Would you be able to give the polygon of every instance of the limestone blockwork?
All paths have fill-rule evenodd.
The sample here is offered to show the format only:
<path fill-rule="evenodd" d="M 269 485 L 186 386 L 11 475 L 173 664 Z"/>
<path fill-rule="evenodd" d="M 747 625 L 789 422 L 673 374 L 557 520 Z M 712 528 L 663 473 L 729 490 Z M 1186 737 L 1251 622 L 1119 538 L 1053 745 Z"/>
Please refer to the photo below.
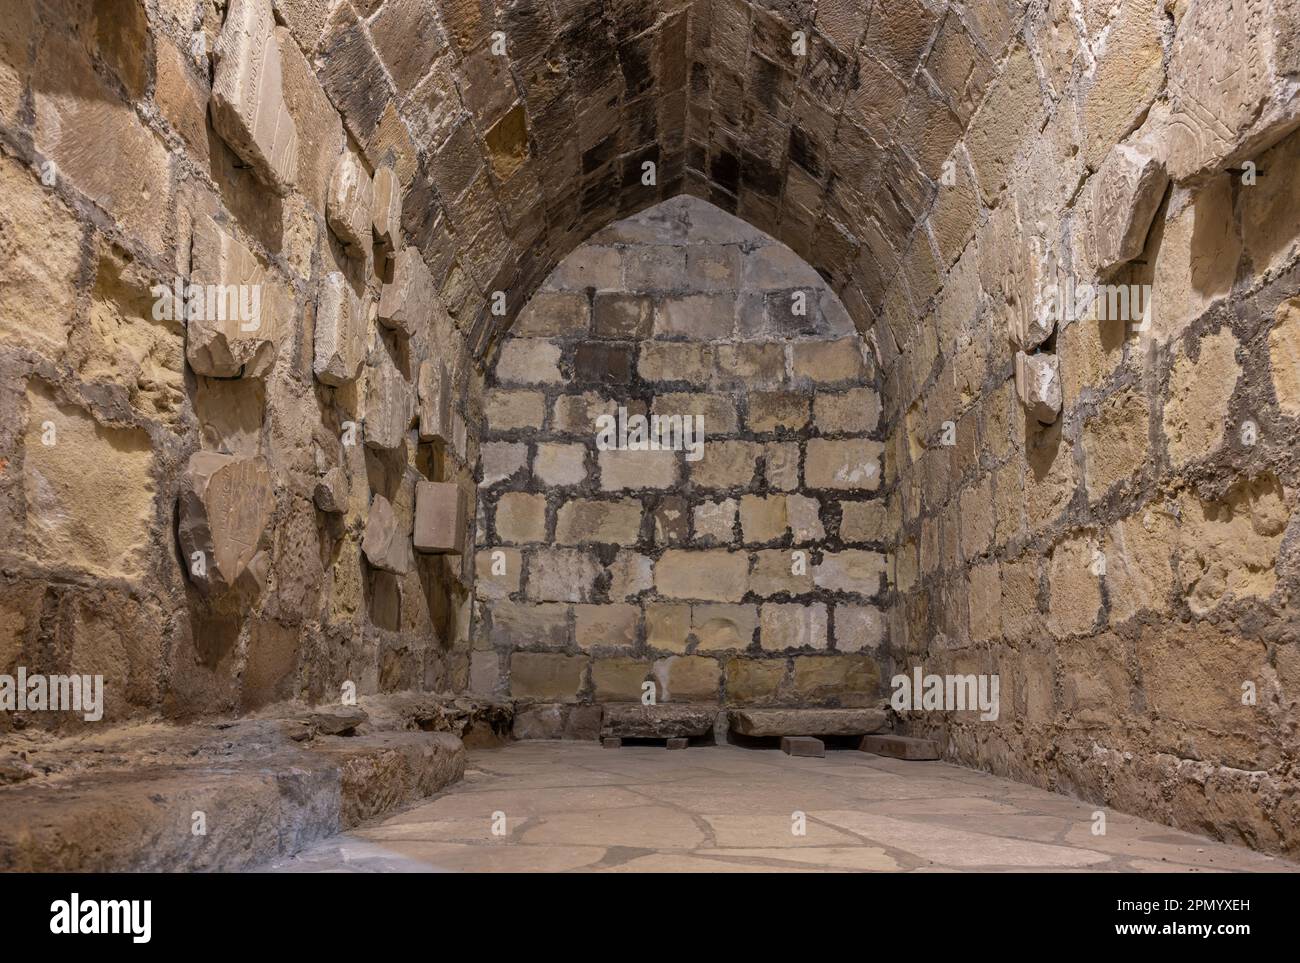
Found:
<path fill-rule="evenodd" d="M 997 675 L 1000 712 L 902 710 L 899 726 L 938 741 L 946 758 L 1271 852 L 1299 853 L 1300 589 L 1300 7 L 1287 0 L 234 0 L 10 0 L 0 23 L 0 671 L 103 674 L 107 721 L 244 714 L 290 700 L 329 704 L 346 692 L 472 692 L 561 705 L 598 705 L 653 680 L 667 700 L 852 705 L 884 698 L 898 673 Z M 608 458 L 583 421 L 616 407 L 705 416 L 705 458 Z M 87 726 L 65 714 L 3 712 L 0 729 Z M 806 576 L 785 564 L 806 547 Z"/>

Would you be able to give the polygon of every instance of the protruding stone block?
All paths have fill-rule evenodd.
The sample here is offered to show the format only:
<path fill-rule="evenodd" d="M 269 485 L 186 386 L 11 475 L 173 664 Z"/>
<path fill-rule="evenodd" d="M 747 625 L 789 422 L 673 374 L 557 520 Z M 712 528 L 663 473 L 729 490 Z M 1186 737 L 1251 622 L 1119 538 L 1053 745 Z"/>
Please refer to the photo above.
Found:
<path fill-rule="evenodd" d="M 450 438 L 450 380 L 444 363 L 440 360 L 429 359 L 421 362 L 417 376 L 419 438 L 421 442 L 436 441 L 446 445 Z"/>
<path fill-rule="evenodd" d="M 374 567 L 398 574 L 409 573 L 413 562 L 409 534 L 400 527 L 390 502 L 383 496 L 376 493 L 370 506 L 363 538 L 362 549 L 367 559 Z"/>
<path fill-rule="evenodd" d="M 759 737 L 790 736 L 831 736 L 864 735 L 876 732 L 888 725 L 888 714 L 884 709 L 872 707 L 842 709 L 832 708 L 795 708 L 743 709 L 732 710 L 729 714 L 730 728 L 738 734 Z"/>
<path fill-rule="evenodd" d="M 401 212 L 403 199 L 400 183 L 392 167 L 384 166 L 377 170 L 373 179 L 372 225 L 374 236 L 379 246 L 383 248 L 388 257 L 392 257 L 400 237 Z"/>
<path fill-rule="evenodd" d="M 647 705 L 636 703 L 613 703 L 605 706 L 601 737 L 638 738 L 686 738 L 704 735 L 713 729 L 718 712 L 717 707 L 679 704 Z"/>
<path fill-rule="evenodd" d="M 899 759 L 920 761 L 935 760 L 939 758 L 938 747 L 930 740 L 890 734 L 888 735 L 869 735 L 864 737 L 860 746 L 861 751 Z"/>
<path fill-rule="evenodd" d="M 247 458 L 213 452 L 198 452 L 191 457 L 181 480 L 178 536 L 184 556 L 183 561 L 193 583 L 205 594 L 223 594 L 240 582 L 250 589 L 259 586 L 264 578 L 266 559 L 258 549 L 274 508 L 271 471 L 262 458 Z"/>
<path fill-rule="evenodd" d="M 372 239 L 374 192 L 372 179 L 357 156 L 351 150 L 344 150 L 336 162 L 329 185 L 326 212 L 329 226 L 343 243 L 350 257 L 360 256 Z"/>
<path fill-rule="evenodd" d="M 415 530 L 415 546 L 418 551 L 437 554 L 463 554 L 465 548 L 468 497 L 457 483 L 420 481 L 416 487 Z"/>
<path fill-rule="evenodd" d="M 804 736 L 786 736 L 781 739 L 781 748 L 784 753 L 792 756 L 820 758 L 825 756 L 824 744 L 820 739 Z"/>
<path fill-rule="evenodd" d="M 205 214 L 196 222 L 192 245 L 192 284 L 185 290 L 186 358 L 195 373 L 215 377 L 261 377 L 269 372 L 275 361 L 280 316 L 288 293 L 277 284 L 268 282 L 269 273 L 252 252 Z"/>
<path fill-rule="evenodd" d="M 1062 401 L 1058 355 L 1046 353 L 1028 355 L 1023 352 L 1017 352 L 1015 360 L 1015 379 L 1017 395 L 1021 403 L 1033 418 L 1043 424 L 1053 424 L 1061 411 Z"/>
<path fill-rule="evenodd" d="M 343 273 L 331 272 L 322 280 L 315 325 L 313 370 L 318 380 L 325 384 L 338 387 L 349 384 L 356 379 L 365 354 L 365 303 L 355 296 Z"/>
<path fill-rule="evenodd" d="M 621 748 L 622 743 L 622 739 L 618 737 L 602 737 L 601 742 L 602 748 Z"/>
<path fill-rule="evenodd" d="M 1181 183 L 1254 157 L 1300 126 L 1300 88 L 1293 79 L 1300 71 L 1300 8 L 1291 0 L 1199 0 L 1190 4 L 1177 29 L 1168 57 L 1167 101 L 1173 106 L 1165 123 L 1169 176 Z"/>
<path fill-rule="evenodd" d="M 391 450 L 399 447 L 405 439 L 414 415 L 414 399 L 411 385 L 392 361 L 385 347 L 381 345 L 376 349 L 377 360 L 368 368 L 364 396 L 364 441 L 369 448 Z"/>
<path fill-rule="evenodd" d="M 1008 335 L 1013 345 L 1019 350 L 1030 351 L 1042 344 L 1052 335 L 1062 315 L 1062 291 L 1060 286 L 1055 252 L 1044 238 L 1030 234 L 1017 241 L 1021 249 L 1013 259 L 1011 269 L 1005 282 L 1007 291 L 1011 294 L 1011 303 L 1007 306 Z"/>
<path fill-rule="evenodd" d="M 320 511 L 331 514 L 341 514 L 346 511 L 350 486 L 346 473 L 340 465 L 329 468 L 317 481 L 313 493 L 313 502 Z"/>
<path fill-rule="evenodd" d="M 297 167 L 298 133 L 283 95 L 281 53 L 274 34 L 275 24 L 270 0 L 232 0 L 216 48 L 217 64 L 213 82 L 211 101 L 213 128 L 241 159 L 251 166 L 257 177 L 280 195 L 289 193 Z"/>
<path fill-rule="evenodd" d="M 673 737 L 666 740 L 666 749 L 673 750 L 686 749 L 689 745 L 689 740 L 684 737 Z"/>
<path fill-rule="evenodd" d="M 1142 251 L 1154 215 L 1163 197 L 1168 180 L 1163 160 L 1145 143 L 1117 144 L 1105 158 L 1094 179 L 1095 236 L 1097 268 L 1103 274 L 1137 257 Z"/>
<path fill-rule="evenodd" d="M 380 323 L 407 336 L 411 336 L 427 324 L 429 318 L 440 305 L 433 278 L 418 250 L 408 246 L 396 256 L 392 264 L 392 280 L 383 285 L 377 316 Z"/>

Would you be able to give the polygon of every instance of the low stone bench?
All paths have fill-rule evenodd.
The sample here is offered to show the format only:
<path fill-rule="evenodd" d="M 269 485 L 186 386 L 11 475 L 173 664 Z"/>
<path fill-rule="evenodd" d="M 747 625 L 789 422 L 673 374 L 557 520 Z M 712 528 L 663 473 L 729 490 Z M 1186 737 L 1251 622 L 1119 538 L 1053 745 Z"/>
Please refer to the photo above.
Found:
<path fill-rule="evenodd" d="M 880 731 L 888 725 L 888 712 L 876 707 L 858 708 L 775 708 L 731 710 L 729 717 L 731 731 L 739 735 L 755 737 L 815 736 L 862 736 Z"/>
<path fill-rule="evenodd" d="M 682 704 L 641 705 L 637 702 L 605 705 L 601 729 L 602 744 L 608 747 L 616 747 L 622 739 L 649 739 L 682 740 L 706 735 L 713 729 L 718 713 L 717 707 Z M 673 742 L 670 748 L 681 748 L 685 743 Z"/>

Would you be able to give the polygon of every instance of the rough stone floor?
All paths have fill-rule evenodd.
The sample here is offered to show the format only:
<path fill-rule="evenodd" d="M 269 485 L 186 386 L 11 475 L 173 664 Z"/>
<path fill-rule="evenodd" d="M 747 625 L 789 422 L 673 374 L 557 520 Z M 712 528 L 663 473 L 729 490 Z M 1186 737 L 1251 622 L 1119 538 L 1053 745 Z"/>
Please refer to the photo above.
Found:
<path fill-rule="evenodd" d="M 1147 871 L 1296 871 L 1300 866 L 1110 811 L 1104 837 L 1091 834 L 1094 805 L 941 762 L 901 762 L 854 751 L 829 751 L 824 759 L 788 757 L 778 751 L 719 746 L 670 751 L 653 745 L 608 749 L 582 742 L 523 742 L 473 753 L 464 780 L 449 791 L 374 826 L 338 836 L 269 868 L 279 871 L 333 872 L 526 871 L 595 871 L 608 872 L 1016 870 Z M 791 832 L 795 812 L 806 813 L 806 835 Z"/>

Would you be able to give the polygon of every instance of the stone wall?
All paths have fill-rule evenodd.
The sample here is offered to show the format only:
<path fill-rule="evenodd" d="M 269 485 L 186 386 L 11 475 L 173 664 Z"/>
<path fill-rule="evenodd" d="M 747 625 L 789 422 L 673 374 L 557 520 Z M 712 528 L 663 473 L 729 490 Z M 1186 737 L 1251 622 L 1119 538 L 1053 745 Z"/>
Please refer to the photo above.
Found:
<path fill-rule="evenodd" d="M 348 134 L 297 37 L 273 20 L 269 3 L 231 2 L 223 19 L 212 5 L 57 1 L 7 4 L 0 31 L 0 496 L 0 673 L 104 675 L 107 722 L 145 713 L 182 717 L 249 711 L 285 698 L 338 702 L 349 682 L 357 692 L 463 688 L 468 674 L 470 557 L 414 553 L 411 544 L 417 480 L 456 481 L 470 494 L 481 382 L 455 323 L 424 279 L 428 272 L 396 220 L 414 175 L 387 146 L 365 151 Z M 172 302 L 176 283 L 236 288 L 259 296 L 259 311 L 225 316 Z M 0 727 L 81 725 L 75 712 L 5 712 Z"/>
<path fill-rule="evenodd" d="M 926 270 L 904 265 L 884 295 L 876 339 L 885 359 L 888 503 L 902 522 L 893 558 L 897 592 L 890 614 L 889 672 L 999 675 L 1002 711 L 995 722 L 971 712 L 909 712 L 909 729 L 942 741 L 947 758 L 1256 848 L 1296 855 L 1300 842 L 1295 771 L 1300 720 L 1300 648 L 1295 597 L 1300 584 L 1300 438 L 1296 357 L 1300 238 L 1295 92 L 1294 22 L 1266 3 L 1164 5 L 1129 0 L 1073 13 L 1063 4 L 1034 5 L 1011 40 L 1001 74 L 950 156 L 954 165 L 918 238 L 929 253 Z M 1145 311 L 1102 303 L 1071 314 L 1050 311 L 1049 295 L 1077 284 L 1139 285 Z M 1220 79 L 1244 56 L 1259 68 L 1250 78 Z M 1258 46 L 1242 32 L 1259 28 Z"/>
<path fill-rule="evenodd" d="M 648 681 L 658 701 L 859 705 L 876 701 L 879 672 L 873 656 L 883 637 L 884 556 L 879 551 L 890 524 L 877 493 L 882 478 L 875 368 L 842 305 L 819 276 L 789 249 L 703 201 L 682 197 L 615 223 L 567 256 L 524 310 L 489 373 L 485 401 L 487 424 L 480 452 L 480 540 L 476 587 L 480 615 L 470 675 L 475 690 L 545 703 L 639 701 Z M 628 416 L 702 416 L 703 440 L 697 451 L 610 450 L 598 418 Z M 548 715 L 562 727 L 565 713 Z"/>

